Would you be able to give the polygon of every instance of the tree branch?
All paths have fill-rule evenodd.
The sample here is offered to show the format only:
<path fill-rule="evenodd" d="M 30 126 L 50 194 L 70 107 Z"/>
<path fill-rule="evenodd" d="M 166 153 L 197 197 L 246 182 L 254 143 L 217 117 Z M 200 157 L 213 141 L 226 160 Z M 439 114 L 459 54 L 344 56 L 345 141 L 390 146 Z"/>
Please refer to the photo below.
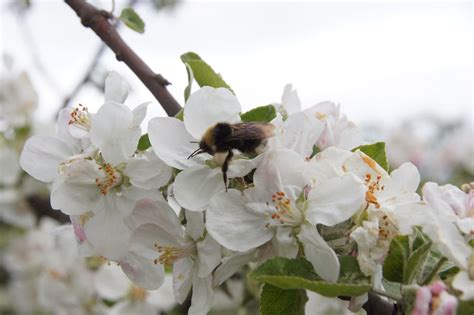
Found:
<path fill-rule="evenodd" d="M 130 48 L 117 32 L 112 24 L 108 19 L 112 17 L 109 12 L 99 10 L 99 9 L 83 0 L 65 0 L 66 3 L 74 10 L 81 20 L 81 23 L 86 27 L 90 27 L 116 55 L 117 60 L 122 61 L 133 71 L 155 97 L 169 116 L 174 116 L 180 111 L 181 107 L 174 97 L 169 92 L 165 87 L 170 83 L 160 75 L 153 72 L 149 66 Z"/>
<path fill-rule="evenodd" d="M 398 313 L 398 304 L 394 304 L 383 299 L 379 296 L 369 291 L 368 296 L 368 301 L 363 305 L 363 309 L 366 311 L 367 315 L 394 315 Z"/>

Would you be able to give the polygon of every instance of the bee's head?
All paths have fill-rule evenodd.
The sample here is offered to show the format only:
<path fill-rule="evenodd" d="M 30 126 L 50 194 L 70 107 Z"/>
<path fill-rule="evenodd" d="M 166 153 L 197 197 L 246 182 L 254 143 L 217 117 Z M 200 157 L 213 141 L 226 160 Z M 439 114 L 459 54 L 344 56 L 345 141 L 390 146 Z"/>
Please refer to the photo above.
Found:
<path fill-rule="evenodd" d="M 203 153 L 213 154 L 212 148 L 203 140 L 199 141 L 199 147 L 188 156 L 188 160 L 189 159 Z M 194 143 L 198 143 L 198 142 L 192 142 Z"/>

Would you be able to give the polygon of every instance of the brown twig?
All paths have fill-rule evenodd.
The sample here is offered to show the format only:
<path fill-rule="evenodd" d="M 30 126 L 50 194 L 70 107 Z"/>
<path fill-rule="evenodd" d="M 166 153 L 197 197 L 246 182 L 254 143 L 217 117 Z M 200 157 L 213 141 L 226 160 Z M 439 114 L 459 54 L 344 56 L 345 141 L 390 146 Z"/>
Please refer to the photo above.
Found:
<path fill-rule="evenodd" d="M 103 85 L 99 84 L 92 79 L 94 73 L 100 62 L 100 60 L 105 51 L 107 47 L 105 43 L 102 42 L 93 57 L 91 62 L 84 73 L 82 77 L 68 95 L 65 97 L 59 110 L 68 106 L 86 84 L 90 83 L 96 86 L 98 89 L 103 90 Z M 126 6 L 132 8 L 136 5 L 139 0 L 130 0 Z M 113 23 L 113 28 L 114 26 L 118 33 L 118 30 L 121 24 L 119 23 Z"/>
<path fill-rule="evenodd" d="M 170 83 L 160 75 L 153 72 L 149 66 L 133 51 L 121 37 L 109 20 L 113 16 L 108 12 L 100 10 L 83 0 L 65 0 L 66 3 L 74 10 L 81 20 L 81 23 L 86 27 L 90 27 L 116 55 L 117 60 L 122 61 L 133 71 L 155 97 L 169 116 L 174 116 L 180 111 L 181 107 L 174 97 L 170 93 L 165 87 Z"/>

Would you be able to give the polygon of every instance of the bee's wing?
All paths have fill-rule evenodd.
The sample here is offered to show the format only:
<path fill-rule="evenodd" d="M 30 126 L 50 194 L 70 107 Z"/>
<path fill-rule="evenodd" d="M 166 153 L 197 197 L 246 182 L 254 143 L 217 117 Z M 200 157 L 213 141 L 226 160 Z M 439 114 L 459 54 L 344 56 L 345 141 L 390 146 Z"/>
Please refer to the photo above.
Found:
<path fill-rule="evenodd" d="M 275 127 L 271 124 L 263 123 L 252 122 L 248 123 L 239 123 L 231 125 L 232 132 L 227 138 L 226 136 L 226 141 L 234 141 L 252 139 L 265 139 L 273 136 Z"/>

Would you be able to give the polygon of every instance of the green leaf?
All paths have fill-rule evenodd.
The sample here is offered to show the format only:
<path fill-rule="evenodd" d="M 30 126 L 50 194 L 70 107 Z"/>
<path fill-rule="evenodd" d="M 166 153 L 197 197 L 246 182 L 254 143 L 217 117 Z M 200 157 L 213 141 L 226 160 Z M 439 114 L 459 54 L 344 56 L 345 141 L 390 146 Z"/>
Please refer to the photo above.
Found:
<path fill-rule="evenodd" d="M 222 79 L 221 75 L 217 73 L 204 61 L 200 57 L 200 56 L 193 52 L 189 52 L 181 55 L 181 60 L 186 66 L 191 68 L 194 79 L 199 85 L 200 87 L 207 86 L 216 88 L 223 87 L 228 89 L 232 91 L 229 85 Z M 188 77 L 189 79 L 189 72 Z M 186 96 L 186 89 L 185 94 Z"/>
<path fill-rule="evenodd" d="M 137 148 L 140 151 L 144 151 L 151 147 L 151 145 L 148 134 L 145 134 L 140 137 Z"/>
<path fill-rule="evenodd" d="M 128 27 L 133 30 L 139 33 L 144 33 L 145 29 L 145 23 L 135 11 L 133 8 L 124 8 L 121 13 L 119 19 L 120 20 Z"/>
<path fill-rule="evenodd" d="M 458 307 L 456 311 L 456 315 L 470 315 L 474 314 L 474 301 L 466 301 L 460 300 L 459 303 Z"/>
<path fill-rule="evenodd" d="M 383 276 L 389 281 L 402 283 L 405 266 L 409 255 L 409 240 L 408 236 L 396 236 L 391 242 L 389 250 L 384 262 L 383 269 Z"/>
<path fill-rule="evenodd" d="M 412 252 L 407 261 L 406 264 L 403 277 L 404 277 L 404 284 L 411 284 L 417 275 L 421 272 L 428 253 L 431 247 L 431 242 L 428 241 L 421 245 L 417 247 L 417 249 Z"/>
<path fill-rule="evenodd" d="M 175 116 L 176 119 L 183 121 L 184 119 L 184 109 L 182 108 Z"/>
<path fill-rule="evenodd" d="M 311 263 L 302 257 L 295 259 L 290 259 L 279 257 L 274 258 L 265 262 L 250 274 L 249 276 L 260 282 L 264 282 L 283 289 L 307 289 L 329 297 L 344 296 L 357 296 L 365 293 L 369 291 L 371 287 L 371 279 L 360 272 L 356 258 L 349 256 L 340 256 L 341 270 L 339 279 L 337 283 L 328 282 L 324 280 L 315 273 Z"/>
<path fill-rule="evenodd" d="M 186 102 L 191 94 L 192 84 L 194 80 L 194 76 L 192 68 L 188 65 L 190 64 L 185 63 L 187 73 L 188 77 L 188 84 L 184 91 L 184 96 Z"/>
<path fill-rule="evenodd" d="M 417 227 L 414 227 L 415 235 L 415 239 L 413 240 L 412 247 L 412 251 L 416 251 L 420 246 L 422 246 L 427 243 L 431 242 L 429 238 L 422 232 L 421 228 Z"/>
<path fill-rule="evenodd" d="M 379 142 L 372 144 L 368 145 L 364 145 L 354 148 L 352 151 L 360 150 L 370 157 L 375 161 L 384 169 L 388 172 L 389 170 L 388 160 L 387 159 L 385 147 L 385 143 L 383 142 Z"/>
<path fill-rule="evenodd" d="M 273 120 L 276 116 L 276 111 L 274 106 L 272 105 L 267 105 L 265 106 L 261 106 L 253 109 L 245 113 L 241 114 L 241 120 L 244 122 L 269 122 Z"/>
<path fill-rule="evenodd" d="M 308 299 L 305 290 L 285 290 L 269 284 L 265 284 L 262 290 L 260 306 L 260 315 L 267 315 L 282 314 L 291 315 L 305 315 L 305 304 Z"/>

